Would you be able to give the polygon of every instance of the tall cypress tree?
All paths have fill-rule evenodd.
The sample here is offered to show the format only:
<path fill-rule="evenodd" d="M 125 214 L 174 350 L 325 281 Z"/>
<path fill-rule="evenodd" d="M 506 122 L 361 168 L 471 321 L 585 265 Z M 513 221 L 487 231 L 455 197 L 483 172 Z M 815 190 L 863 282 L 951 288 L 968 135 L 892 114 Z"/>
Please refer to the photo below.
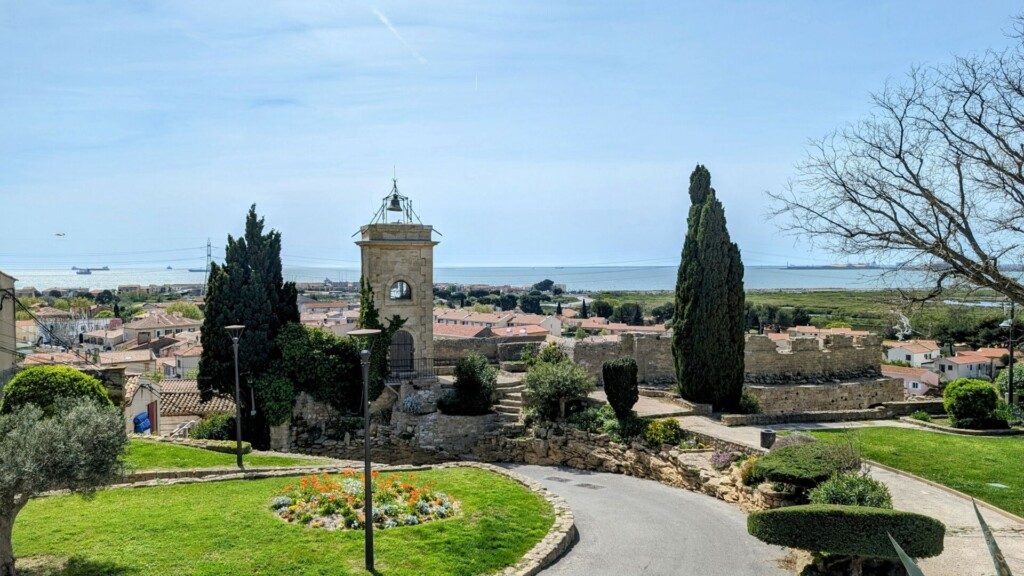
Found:
<path fill-rule="evenodd" d="M 264 444 L 267 436 L 267 425 L 259 409 L 261 390 L 252 388 L 280 356 L 275 339 L 284 324 L 299 321 L 295 284 L 283 282 L 281 255 L 281 234 L 274 229 L 264 234 L 264 219 L 258 217 L 253 204 L 247 215 L 244 235 L 238 239 L 228 236 L 223 267 L 212 262 L 205 299 L 205 314 L 201 337 L 203 350 L 199 365 L 199 388 L 205 398 L 216 392 L 234 395 L 234 359 L 231 339 L 224 327 L 235 323 L 246 326 L 239 342 L 239 365 L 242 401 L 245 406 L 243 428 L 245 436 L 258 444 Z M 255 394 L 257 415 L 250 418 L 251 400 Z"/>
<path fill-rule="evenodd" d="M 744 313 L 743 268 L 738 247 L 730 240 L 723 207 L 711 185 L 710 172 L 702 165 L 698 165 L 690 176 L 689 194 L 692 202 L 677 280 L 672 344 L 677 379 L 682 397 L 696 402 L 712 404 L 716 410 L 729 410 L 738 405 L 742 392 L 744 368 Z"/>

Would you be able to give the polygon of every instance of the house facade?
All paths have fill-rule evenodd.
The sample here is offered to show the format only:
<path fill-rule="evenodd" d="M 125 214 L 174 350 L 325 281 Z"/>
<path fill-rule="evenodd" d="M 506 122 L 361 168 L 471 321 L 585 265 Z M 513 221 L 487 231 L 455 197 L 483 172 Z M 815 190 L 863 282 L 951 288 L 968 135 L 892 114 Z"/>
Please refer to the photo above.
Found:
<path fill-rule="evenodd" d="M 904 362 L 908 363 L 913 367 L 919 368 L 926 365 L 931 365 L 937 358 L 941 357 L 941 350 L 936 341 L 926 340 L 911 340 L 899 342 L 889 342 L 885 343 L 887 359 L 891 362 Z"/>

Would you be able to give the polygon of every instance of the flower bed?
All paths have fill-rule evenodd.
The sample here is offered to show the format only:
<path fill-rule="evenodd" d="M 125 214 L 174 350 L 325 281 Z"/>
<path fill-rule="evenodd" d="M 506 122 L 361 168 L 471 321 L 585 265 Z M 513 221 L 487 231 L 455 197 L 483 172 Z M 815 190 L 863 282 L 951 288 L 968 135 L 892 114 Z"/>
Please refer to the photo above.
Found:
<path fill-rule="evenodd" d="M 271 500 L 270 507 L 282 520 L 328 530 L 347 529 L 361 529 L 364 525 L 364 476 L 348 468 L 337 475 L 323 474 L 302 477 L 297 485 L 285 485 L 280 494 Z M 434 491 L 427 485 L 417 485 L 415 475 L 386 474 L 382 475 L 375 471 L 371 473 L 373 500 L 373 524 L 382 530 L 405 525 L 416 525 L 455 516 L 460 512 L 460 503 L 442 492 Z"/>

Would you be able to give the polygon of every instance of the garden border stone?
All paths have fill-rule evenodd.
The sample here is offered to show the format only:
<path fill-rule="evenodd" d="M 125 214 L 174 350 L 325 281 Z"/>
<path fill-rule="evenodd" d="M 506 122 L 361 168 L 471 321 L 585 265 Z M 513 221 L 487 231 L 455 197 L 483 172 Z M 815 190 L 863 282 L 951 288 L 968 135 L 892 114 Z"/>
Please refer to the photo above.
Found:
<path fill-rule="evenodd" d="M 970 436 L 988 436 L 992 437 L 1005 436 L 1013 436 L 1024 435 L 1024 429 L 1017 428 L 986 430 L 960 429 L 932 422 L 928 422 L 904 416 L 898 420 L 918 426 L 935 430 L 951 434 Z"/>

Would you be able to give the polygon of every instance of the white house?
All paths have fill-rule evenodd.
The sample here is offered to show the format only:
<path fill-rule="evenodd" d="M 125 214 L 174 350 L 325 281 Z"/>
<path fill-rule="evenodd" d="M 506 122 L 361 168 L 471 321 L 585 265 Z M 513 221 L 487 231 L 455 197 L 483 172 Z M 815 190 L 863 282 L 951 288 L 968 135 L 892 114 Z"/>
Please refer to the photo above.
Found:
<path fill-rule="evenodd" d="M 955 356 L 938 358 L 935 362 L 935 367 L 942 381 L 950 381 L 959 378 L 991 378 L 991 363 L 988 358 L 970 353 L 962 353 Z"/>
<path fill-rule="evenodd" d="M 909 341 L 889 342 L 886 343 L 886 353 L 887 359 L 891 362 L 907 362 L 913 367 L 919 368 L 926 364 L 930 364 L 941 356 L 941 350 L 936 341 L 930 340 L 907 340 Z"/>
<path fill-rule="evenodd" d="M 939 388 L 939 374 L 925 368 L 897 366 L 886 364 L 881 364 L 881 373 L 885 376 L 903 381 L 906 394 L 913 396 L 924 395 L 928 390 Z"/>

